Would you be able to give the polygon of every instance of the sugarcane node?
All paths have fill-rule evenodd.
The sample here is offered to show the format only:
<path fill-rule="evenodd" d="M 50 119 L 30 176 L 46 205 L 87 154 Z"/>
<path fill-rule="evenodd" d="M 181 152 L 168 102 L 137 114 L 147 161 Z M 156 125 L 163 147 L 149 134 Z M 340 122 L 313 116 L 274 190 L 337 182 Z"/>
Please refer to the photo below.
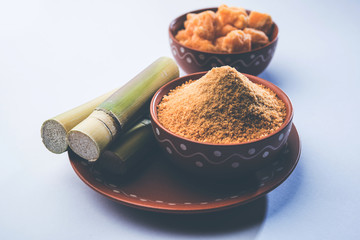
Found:
<path fill-rule="evenodd" d="M 66 138 L 69 131 L 78 124 L 91 114 L 96 107 L 114 93 L 118 89 L 115 89 L 98 97 L 90 101 L 76 107 L 47 120 L 42 124 L 41 129 L 41 137 L 44 144 L 47 149 L 53 153 L 60 154 L 68 150 L 68 143 Z"/>
<path fill-rule="evenodd" d="M 70 147 L 76 154 L 85 159 L 89 161 L 95 161 L 99 158 L 101 153 L 108 145 L 114 138 L 117 132 L 117 128 L 115 122 L 111 116 L 102 111 L 94 111 L 90 116 L 83 121 L 72 129 L 68 134 L 68 143 Z"/>

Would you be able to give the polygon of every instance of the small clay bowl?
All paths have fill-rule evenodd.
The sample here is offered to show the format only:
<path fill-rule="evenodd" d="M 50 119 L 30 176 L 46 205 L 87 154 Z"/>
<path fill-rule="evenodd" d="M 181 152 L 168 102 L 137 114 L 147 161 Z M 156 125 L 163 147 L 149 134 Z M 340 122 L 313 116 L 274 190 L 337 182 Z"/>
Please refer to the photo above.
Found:
<path fill-rule="evenodd" d="M 150 106 L 150 112 L 153 130 L 156 138 L 160 146 L 171 161 L 178 167 L 197 176 L 204 176 L 216 178 L 231 178 L 242 177 L 273 162 L 277 155 L 286 143 L 292 126 L 293 110 L 291 102 L 287 95 L 279 88 L 273 84 L 265 80 L 255 76 L 245 74 L 252 82 L 263 85 L 269 88 L 285 103 L 287 115 L 283 124 L 278 130 L 263 138 L 244 143 L 234 144 L 217 144 L 205 143 L 187 139 L 168 130 L 159 122 L 157 112 L 157 106 L 161 101 L 164 96 L 168 94 L 171 89 L 173 89 L 189 80 L 196 80 L 203 76 L 207 72 L 200 72 L 177 78 L 161 87 L 155 94 L 152 99 Z"/>
<path fill-rule="evenodd" d="M 274 54 L 278 40 L 278 26 L 273 22 L 273 28 L 269 37 L 270 42 L 266 45 L 250 51 L 238 53 L 219 53 L 203 51 L 188 47 L 180 43 L 175 37 L 178 31 L 184 28 L 184 23 L 186 19 L 186 15 L 189 13 L 199 13 L 208 10 L 217 11 L 217 8 L 207 8 L 188 12 L 178 17 L 170 23 L 169 30 L 169 40 L 172 53 L 175 59 L 182 69 L 187 73 L 192 73 L 210 70 L 212 68 L 227 65 L 231 66 L 237 69 L 239 72 L 253 75 L 257 75 L 264 71 L 269 64 Z M 249 14 L 251 11 L 247 10 Z"/>

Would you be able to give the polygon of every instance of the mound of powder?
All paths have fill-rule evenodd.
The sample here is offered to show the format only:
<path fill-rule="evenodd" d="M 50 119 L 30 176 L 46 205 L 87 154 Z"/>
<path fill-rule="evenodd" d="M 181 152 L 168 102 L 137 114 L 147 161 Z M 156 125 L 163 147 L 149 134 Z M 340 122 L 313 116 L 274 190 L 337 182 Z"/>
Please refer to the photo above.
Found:
<path fill-rule="evenodd" d="M 261 85 L 251 82 L 247 77 L 240 73 L 235 69 L 227 66 L 212 69 L 205 75 L 199 79 L 194 81 L 192 80 L 170 91 L 168 95 L 164 96 L 157 109 L 158 119 L 163 126 L 170 131 L 183 137 L 193 140 L 202 142 L 224 144 L 246 142 L 263 137 L 275 131 L 283 124 L 286 116 L 286 110 L 285 105 L 276 95 L 273 91 Z"/>

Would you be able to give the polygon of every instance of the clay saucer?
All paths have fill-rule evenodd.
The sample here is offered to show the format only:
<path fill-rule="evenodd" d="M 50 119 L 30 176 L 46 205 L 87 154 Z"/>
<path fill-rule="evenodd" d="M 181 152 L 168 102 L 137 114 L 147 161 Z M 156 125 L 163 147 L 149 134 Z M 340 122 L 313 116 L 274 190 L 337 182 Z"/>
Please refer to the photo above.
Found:
<path fill-rule="evenodd" d="M 207 181 L 203 181 L 187 175 L 169 163 L 165 156 L 161 151 L 157 151 L 154 155 L 144 162 L 148 162 L 147 166 L 128 177 L 122 178 L 111 176 L 105 172 L 95 164 L 90 164 L 69 150 L 69 156 L 72 167 L 79 177 L 83 181 L 94 190 L 107 197 L 122 204 L 132 207 L 150 211 L 173 213 L 194 213 L 211 212 L 226 209 L 244 204 L 259 198 L 263 196 L 274 189 L 287 179 L 297 165 L 300 155 L 300 140 L 296 129 L 293 124 L 291 131 L 285 147 L 272 163 L 246 177 L 228 182 Z"/>

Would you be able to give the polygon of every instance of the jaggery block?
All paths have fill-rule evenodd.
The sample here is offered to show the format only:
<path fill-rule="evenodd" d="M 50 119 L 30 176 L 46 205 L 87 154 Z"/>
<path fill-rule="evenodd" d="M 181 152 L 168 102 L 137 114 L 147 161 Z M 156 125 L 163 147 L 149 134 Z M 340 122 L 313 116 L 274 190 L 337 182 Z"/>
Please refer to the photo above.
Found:
<path fill-rule="evenodd" d="M 272 20 L 271 16 L 265 13 L 255 12 L 257 11 L 251 11 L 251 12 L 248 19 L 248 27 L 257 29 L 263 31 L 266 35 L 270 35 L 273 23 Z"/>
<path fill-rule="evenodd" d="M 200 37 L 197 35 L 193 35 L 193 36 L 185 41 L 181 42 L 183 44 L 188 47 L 193 48 L 197 50 L 203 51 L 214 52 L 216 51 L 216 49 L 212 42 L 206 39 L 204 39 Z"/>
<path fill-rule="evenodd" d="M 219 25 L 219 29 L 228 24 L 229 24 L 237 28 L 238 29 L 242 29 L 246 27 L 247 25 L 248 20 L 248 16 L 245 9 L 244 8 L 234 7 L 228 7 L 228 6 L 224 4 L 220 6 L 219 7 L 215 17 L 216 20 Z"/>
<path fill-rule="evenodd" d="M 178 32 L 175 37 L 179 42 L 182 42 L 190 38 L 192 36 L 189 36 L 187 31 L 184 29 L 183 29 L 179 31 Z"/>
<path fill-rule="evenodd" d="M 187 33 L 187 35 L 192 37 L 194 34 L 204 39 L 210 40 L 210 41 L 214 40 L 215 36 L 215 29 L 214 24 L 215 14 L 213 11 L 207 10 L 209 11 L 205 11 L 198 14 L 187 14 L 187 19 L 184 23 L 185 30 Z"/>
<path fill-rule="evenodd" d="M 185 29 L 179 31 L 175 37 L 178 41 L 186 46 L 205 51 L 236 52 L 241 52 L 250 50 L 264 45 L 268 43 L 273 23 L 270 15 L 253 11 L 252 11 L 249 16 L 244 8 L 234 7 L 229 7 L 224 4 L 218 7 L 217 13 L 209 10 L 198 13 L 191 13 L 187 14 L 184 24 Z"/>
<path fill-rule="evenodd" d="M 186 17 L 187 19 L 188 20 L 189 20 L 197 16 L 197 14 L 195 13 L 189 13 L 189 15 L 188 13 Z M 186 21 L 184 24 L 186 25 Z"/>
<path fill-rule="evenodd" d="M 218 51 L 231 53 L 236 52 L 243 52 L 251 50 L 251 35 L 245 33 L 241 30 L 234 30 L 227 34 L 226 36 L 218 38 L 216 41 L 216 48 Z"/>
<path fill-rule="evenodd" d="M 246 28 L 242 31 L 244 31 L 244 33 L 251 35 L 251 41 L 252 49 L 254 49 L 263 46 L 268 43 L 269 43 L 269 40 L 265 33 L 259 30 L 257 30 L 253 28 Z"/>
<path fill-rule="evenodd" d="M 230 32 L 234 30 L 237 30 L 237 28 L 229 24 L 226 25 L 221 27 L 220 27 L 216 29 L 216 36 L 219 37 L 225 36 Z"/>

